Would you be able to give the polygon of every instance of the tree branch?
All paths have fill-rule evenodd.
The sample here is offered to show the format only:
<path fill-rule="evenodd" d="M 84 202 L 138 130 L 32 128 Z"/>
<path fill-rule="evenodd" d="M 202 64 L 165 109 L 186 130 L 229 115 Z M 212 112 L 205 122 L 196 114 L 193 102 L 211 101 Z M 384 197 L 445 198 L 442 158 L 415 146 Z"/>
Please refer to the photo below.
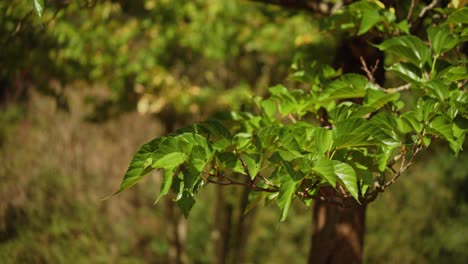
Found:
<path fill-rule="evenodd" d="M 438 4 L 439 0 L 433 0 L 432 3 L 424 7 L 421 11 L 419 15 L 419 18 L 421 18 L 425 16 L 426 12 L 432 9 Z"/>

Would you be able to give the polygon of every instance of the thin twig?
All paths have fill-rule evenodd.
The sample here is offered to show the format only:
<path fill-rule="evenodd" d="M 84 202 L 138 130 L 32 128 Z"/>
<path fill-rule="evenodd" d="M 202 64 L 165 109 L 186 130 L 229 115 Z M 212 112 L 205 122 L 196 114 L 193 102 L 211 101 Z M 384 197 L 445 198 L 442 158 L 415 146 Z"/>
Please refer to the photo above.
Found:
<path fill-rule="evenodd" d="M 411 84 L 407 84 L 394 88 L 392 88 L 382 89 L 388 93 L 394 93 L 402 91 L 407 90 L 411 87 Z"/>
<path fill-rule="evenodd" d="M 296 123 L 297 121 L 293 116 L 292 114 L 288 114 L 287 118 L 288 116 L 288 120 L 289 119 L 293 122 L 291 123 Z"/>
<path fill-rule="evenodd" d="M 378 68 L 379 60 L 376 60 L 376 62 L 374 66 L 373 66 L 369 69 L 366 62 L 362 56 L 360 58 L 361 65 L 362 63 L 361 69 L 366 73 L 367 77 L 370 82 L 375 83 L 375 78 L 374 76 L 377 69 Z"/>
<path fill-rule="evenodd" d="M 257 177 L 260 178 L 263 182 L 269 186 L 279 190 L 279 187 L 278 187 L 271 182 L 266 178 L 262 176 L 259 174 L 258 173 Z"/>
<path fill-rule="evenodd" d="M 439 0 L 433 0 L 432 3 L 424 7 L 421 11 L 419 15 L 419 19 L 420 18 L 424 17 L 427 12 L 432 9 L 438 4 Z"/>
<path fill-rule="evenodd" d="M 415 5 L 417 0 L 412 0 L 411 3 L 410 8 L 408 12 L 406 20 L 407 19 L 409 22 L 412 16 Z"/>

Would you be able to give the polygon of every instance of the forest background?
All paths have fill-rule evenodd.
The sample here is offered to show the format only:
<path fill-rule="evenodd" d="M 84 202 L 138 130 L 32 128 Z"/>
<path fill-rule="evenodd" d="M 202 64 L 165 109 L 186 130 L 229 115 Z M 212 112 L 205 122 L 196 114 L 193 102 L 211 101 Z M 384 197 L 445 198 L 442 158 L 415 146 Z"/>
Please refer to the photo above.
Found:
<path fill-rule="evenodd" d="M 317 62 L 328 64 L 333 62 L 340 36 L 320 31 L 320 18 L 307 13 L 246 1 L 176 1 L 154 0 L 122 1 L 48 1 L 41 18 L 35 14 L 28 1 L 14 0 L 0 2 L 0 105 L 0 258 L 10 263 L 168 263 L 173 247 L 182 245 L 190 263 L 213 263 L 223 254 L 237 254 L 235 250 L 223 250 L 216 247 L 221 235 L 214 223 L 221 218 L 234 235 L 240 214 L 242 188 L 223 188 L 223 198 L 219 199 L 219 186 L 209 186 L 192 210 L 190 218 L 185 221 L 171 204 L 152 206 L 160 181 L 156 173 L 131 190 L 107 200 L 101 199 L 115 191 L 136 148 L 157 135 L 163 135 L 182 125 L 202 120 L 216 112 L 227 109 L 242 109 L 253 95 L 266 95 L 269 86 L 279 83 L 299 85 L 288 78 L 292 65 Z M 462 263 L 468 261 L 468 193 L 465 187 L 468 182 L 465 151 L 456 158 L 451 155 L 447 146 L 439 145 L 420 157 L 407 175 L 369 207 L 367 212 L 364 263 Z M 279 210 L 273 205 L 257 208 L 249 218 L 244 259 L 250 263 L 302 263 L 306 261 L 310 242 L 310 209 L 297 202 L 284 223 L 277 224 Z M 172 230 L 179 230 L 176 242 Z"/>

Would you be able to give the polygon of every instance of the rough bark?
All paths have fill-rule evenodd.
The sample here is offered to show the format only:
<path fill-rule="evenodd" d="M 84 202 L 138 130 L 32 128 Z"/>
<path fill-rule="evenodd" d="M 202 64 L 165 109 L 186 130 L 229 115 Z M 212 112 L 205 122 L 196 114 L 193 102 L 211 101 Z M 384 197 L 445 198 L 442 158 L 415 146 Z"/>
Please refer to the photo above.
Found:
<path fill-rule="evenodd" d="M 349 207 L 343 207 L 326 202 L 316 201 L 313 212 L 313 232 L 310 253 L 308 263 L 321 264 L 336 264 L 340 263 L 357 264 L 362 262 L 363 242 L 365 227 L 365 206 L 359 205 L 355 200 L 347 201 L 355 206 Z"/>

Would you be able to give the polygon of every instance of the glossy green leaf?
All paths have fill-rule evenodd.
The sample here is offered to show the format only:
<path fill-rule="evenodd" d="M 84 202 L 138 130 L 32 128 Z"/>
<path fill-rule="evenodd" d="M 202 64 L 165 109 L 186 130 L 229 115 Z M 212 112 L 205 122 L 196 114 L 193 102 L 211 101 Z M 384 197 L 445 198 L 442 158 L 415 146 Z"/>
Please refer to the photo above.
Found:
<path fill-rule="evenodd" d="M 375 46 L 382 50 L 387 51 L 396 55 L 407 59 L 416 66 L 421 67 L 428 62 L 431 54 L 429 49 L 422 40 L 414 36 L 408 35 L 410 36 L 403 36 L 391 38 L 386 40 L 380 44 Z"/>
<path fill-rule="evenodd" d="M 413 111 L 408 111 L 410 112 L 405 113 L 398 118 L 397 121 L 398 129 L 404 134 L 412 132 L 420 133 L 422 131 L 423 127 L 423 123 L 417 120 Z"/>
<path fill-rule="evenodd" d="M 370 87 L 370 84 L 366 78 L 361 75 L 355 74 L 346 74 L 331 83 L 320 96 L 319 99 L 321 101 L 329 101 L 339 99 L 355 98 L 359 98 L 364 97 L 366 89 Z"/>
<path fill-rule="evenodd" d="M 326 158 L 319 158 L 314 164 L 312 168 L 313 172 L 314 171 L 324 178 L 332 187 L 336 187 L 337 175 L 335 174 L 334 167 L 334 163 L 330 160 Z"/>
<path fill-rule="evenodd" d="M 422 86 L 428 90 L 430 96 L 437 98 L 439 101 L 443 102 L 448 98 L 449 94 L 449 89 L 448 85 L 447 85 L 439 79 L 435 79 L 430 81 L 423 84 Z"/>
<path fill-rule="evenodd" d="M 388 71 L 392 72 L 402 79 L 410 83 L 415 83 L 417 84 L 423 81 L 421 70 L 420 68 L 412 64 L 401 62 L 402 63 L 398 63 L 394 64 L 387 68 L 387 72 Z"/>
<path fill-rule="evenodd" d="M 432 98 L 426 97 L 420 97 L 418 101 L 414 112 L 414 116 L 416 117 L 418 121 L 426 121 L 436 114 L 440 107 L 440 103 L 436 100 Z"/>
<path fill-rule="evenodd" d="M 453 49 L 458 43 L 458 39 L 449 31 L 448 27 L 444 26 L 435 26 L 428 28 L 427 32 L 432 48 L 437 56 L 446 51 Z"/>
<path fill-rule="evenodd" d="M 155 169 L 150 166 L 154 160 L 151 159 L 151 155 L 158 150 L 158 147 L 163 138 L 159 138 L 151 141 L 147 143 L 140 147 L 140 148 L 134 156 L 125 174 L 119 189 L 115 194 L 119 193 L 124 190 L 129 188 L 136 184 L 136 183 L 148 173 Z"/>
<path fill-rule="evenodd" d="M 339 178 L 346 188 L 350 193 L 356 200 L 359 200 L 358 195 L 358 180 L 355 172 L 353 168 L 348 164 L 337 161 L 333 161 L 333 164 L 334 172 L 338 178 Z"/>
<path fill-rule="evenodd" d="M 374 90 L 370 89 L 366 91 L 366 96 L 364 99 L 364 105 L 369 107 L 373 109 L 374 111 L 379 109 L 383 107 L 385 105 L 391 102 L 393 102 L 399 99 L 400 95 L 399 93 L 386 93 L 380 90 Z"/>
<path fill-rule="evenodd" d="M 351 118 L 338 123 L 337 122 L 334 132 L 334 141 L 336 149 L 342 149 L 352 147 L 379 145 L 383 144 L 386 145 L 395 145 L 399 143 L 396 140 L 382 129 L 368 121 L 362 118 Z"/>

